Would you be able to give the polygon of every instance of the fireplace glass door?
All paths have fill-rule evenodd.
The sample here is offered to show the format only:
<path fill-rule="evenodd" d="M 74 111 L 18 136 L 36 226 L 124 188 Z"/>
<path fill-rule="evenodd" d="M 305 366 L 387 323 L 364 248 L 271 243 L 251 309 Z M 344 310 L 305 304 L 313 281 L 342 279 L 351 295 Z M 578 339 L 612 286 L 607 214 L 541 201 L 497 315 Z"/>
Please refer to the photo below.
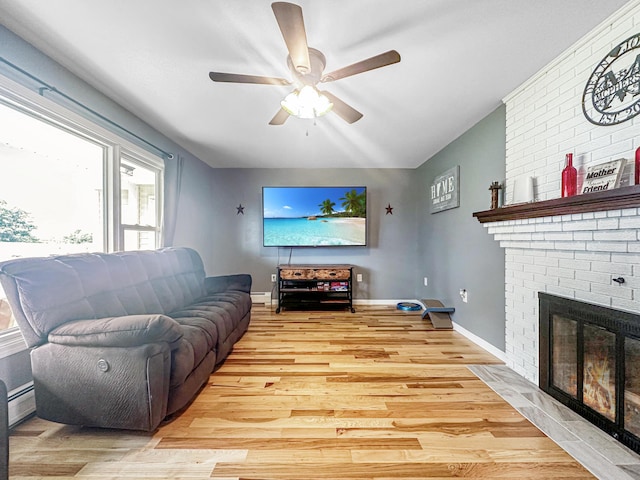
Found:
<path fill-rule="evenodd" d="M 577 398 L 577 368 L 578 364 L 577 349 L 577 322 L 559 315 L 553 315 L 552 320 L 552 337 L 553 341 L 552 348 L 552 384 L 557 388 L 574 398 Z"/>
<path fill-rule="evenodd" d="M 640 340 L 628 336 L 625 340 L 625 375 L 624 398 L 624 421 L 625 429 L 640 438 Z"/>
<path fill-rule="evenodd" d="M 541 389 L 635 451 L 640 454 L 640 314 L 632 313 L 539 292 L 540 337 L 539 377 Z"/>
<path fill-rule="evenodd" d="M 611 421 L 615 421 L 616 407 L 615 401 L 616 397 L 615 381 L 616 377 L 615 367 L 616 363 L 615 350 L 615 344 L 616 338 L 615 334 L 601 327 L 585 322 L 584 328 L 583 397 L 583 403 Z"/>

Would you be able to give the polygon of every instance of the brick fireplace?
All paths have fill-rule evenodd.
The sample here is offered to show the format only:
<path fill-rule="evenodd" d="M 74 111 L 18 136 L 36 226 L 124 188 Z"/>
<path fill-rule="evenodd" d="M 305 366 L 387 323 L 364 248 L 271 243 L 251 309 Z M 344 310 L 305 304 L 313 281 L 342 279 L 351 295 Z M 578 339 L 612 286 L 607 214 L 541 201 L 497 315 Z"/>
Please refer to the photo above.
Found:
<path fill-rule="evenodd" d="M 585 85 L 597 64 L 623 40 L 638 33 L 640 22 L 640 2 L 633 0 L 560 55 L 505 98 L 506 114 L 505 191 L 510 192 L 519 178 L 533 178 L 535 203 L 496 209 L 484 217 L 474 214 L 505 250 L 505 354 L 507 365 L 532 382 L 542 386 L 545 380 L 540 377 L 540 347 L 545 338 L 539 328 L 539 293 L 640 315 L 640 186 L 614 189 L 610 194 L 614 197 L 626 197 L 625 201 L 594 193 L 560 200 L 561 173 L 565 153 L 573 153 L 579 179 L 583 177 L 587 167 L 620 158 L 632 159 L 634 152 L 640 145 L 640 115 L 622 124 L 603 126 L 590 123 L 583 114 L 581 102 Z M 617 390 L 611 399 L 614 403 L 614 425 L 622 413 L 618 410 L 622 404 Z M 616 350 L 614 356 L 617 362 L 624 352 Z M 575 383 L 575 395 L 582 389 L 581 383 Z M 607 418 L 612 412 L 593 414 Z M 616 364 L 616 375 L 622 368 Z"/>
<path fill-rule="evenodd" d="M 587 167 L 620 158 L 632 159 L 636 148 L 640 147 L 640 115 L 619 125 L 600 126 L 590 123 L 584 116 L 581 105 L 584 88 L 595 67 L 621 41 L 637 33 L 640 22 L 640 2 L 629 3 L 582 38 L 506 97 L 505 192 L 512 191 L 517 178 L 533 178 L 535 203 L 550 203 L 545 213 L 534 217 L 520 216 L 490 220 L 483 224 L 505 250 L 505 355 L 509 366 L 529 380 L 538 383 L 538 291 L 640 314 L 640 197 L 629 203 L 609 206 L 602 204 L 569 210 L 559 209 L 554 202 L 560 198 L 561 173 L 566 153 L 573 153 L 579 179 L 583 177 Z M 621 276 L 626 282 L 619 284 L 612 280 Z"/>
<path fill-rule="evenodd" d="M 539 376 L 541 389 L 572 409 L 609 434 L 640 454 L 640 315 L 547 294 L 539 293 L 540 348 Z"/>
<path fill-rule="evenodd" d="M 592 205 L 570 205 L 572 210 L 605 209 L 598 211 L 549 215 L 543 210 L 544 216 L 493 221 L 489 218 L 478 218 L 505 250 L 505 352 L 508 366 L 532 382 L 539 384 L 539 342 L 538 293 L 542 292 L 620 310 L 640 313 L 640 207 L 607 210 L 605 203 Z M 541 207 L 547 206 L 557 211 L 564 211 L 567 202 L 562 200 L 538 202 Z M 640 204 L 640 186 L 625 188 L 631 193 L 629 203 Z M 517 216 L 525 216 L 517 207 L 507 207 L 501 211 L 516 210 Z M 598 199 L 600 194 L 578 197 Z M 540 214 L 539 210 L 527 215 Z M 623 284 L 615 280 L 624 279 Z"/>
<path fill-rule="evenodd" d="M 507 207 L 474 214 L 505 250 L 505 357 L 508 366 L 621 442 L 640 454 L 640 184 L 605 192 Z"/>

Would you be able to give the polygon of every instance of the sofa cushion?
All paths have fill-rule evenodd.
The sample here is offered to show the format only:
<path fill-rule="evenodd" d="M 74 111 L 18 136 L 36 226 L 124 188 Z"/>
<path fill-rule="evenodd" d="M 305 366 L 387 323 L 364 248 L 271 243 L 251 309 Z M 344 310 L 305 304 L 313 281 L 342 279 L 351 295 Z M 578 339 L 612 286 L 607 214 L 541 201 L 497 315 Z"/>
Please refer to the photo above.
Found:
<path fill-rule="evenodd" d="M 67 256 L 64 262 L 55 258 L 39 259 L 19 259 L 3 265 L 3 273 L 12 278 L 16 285 L 21 301 L 19 305 L 29 324 L 41 341 L 45 341 L 49 332 L 66 322 L 75 320 L 127 315 L 126 311 L 112 291 L 110 278 L 104 262 L 96 255 L 84 255 L 80 256 Z"/>
<path fill-rule="evenodd" d="M 100 319 L 83 320 L 68 322 L 58 327 L 50 332 L 48 338 L 50 342 L 65 345 L 74 345 L 112 347 L 128 347 L 160 342 L 165 342 L 169 344 L 170 348 L 182 337 L 184 332 L 179 324 L 169 317 L 164 315 L 132 315 L 120 317 L 112 317 Z"/>
<path fill-rule="evenodd" d="M 174 387 L 183 383 L 189 375 L 202 361 L 212 349 L 208 346 L 206 336 L 202 334 L 202 329 L 198 327 L 189 325 L 182 325 L 183 336 L 178 343 L 176 348 L 172 351 L 172 356 L 170 382 L 170 387 Z"/>
<path fill-rule="evenodd" d="M 32 347 L 45 342 L 50 331 L 69 321 L 142 314 L 164 314 L 188 304 L 205 294 L 204 282 L 205 274 L 201 259 L 195 251 L 186 248 L 176 249 L 169 248 L 154 251 L 82 254 L 45 258 L 21 258 L 2 263 L 3 283 L 10 281 L 5 288 L 8 295 L 15 295 L 21 299 L 14 306 L 14 313 L 19 320 L 27 344 Z"/>
<path fill-rule="evenodd" d="M 207 295 L 194 303 L 182 309 L 170 313 L 169 315 L 180 323 L 188 321 L 185 319 L 199 319 L 200 322 L 205 321 L 217 330 L 217 341 L 216 346 L 219 347 L 237 327 L 239 321 L 251 310 L 251 301 L 250 296 L 245 293 L 238 291 L 231 291 L 224 293 L 218 293 Z"/>
<path fill-rule="evenodd" d="M 205 273 L 203 265 L 199 256 L 189 249 L 163 249 L 155 251 L 120 252 L 113 254 L 98 254 L 103 258 L 111 263 L 115 269 L 114 276 L 118 281 L 116 288 L 117 294 L 129 314 L 138 313 L 139 308 L 144 312 L 152 312 L 167 313 L 191 302 L 203 295 Z"/>

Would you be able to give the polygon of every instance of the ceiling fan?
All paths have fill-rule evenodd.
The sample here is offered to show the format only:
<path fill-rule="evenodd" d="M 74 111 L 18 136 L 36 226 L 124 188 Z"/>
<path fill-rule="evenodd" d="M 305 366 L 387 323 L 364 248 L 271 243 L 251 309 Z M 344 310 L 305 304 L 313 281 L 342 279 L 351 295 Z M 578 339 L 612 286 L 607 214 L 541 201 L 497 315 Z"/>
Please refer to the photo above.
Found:
<path fill-rule="evenodd" d="M 283 78 L 216 72 L 210 72 L 208 77 L 215 82 L 261 84 L 285 86 L 292 85 L 296 88 L 282 101 L 280 109 L 268 124 L 273 125 L 282 125 L 292 115 L 304 118 L 314 118 L 332 110 L 350 125 L 362 118 L 363 114 L 327 91 L 322 91 L 317 88 L 318 83 L 327 83 L 399 62 L 401 58 L 397 51 L 391 50 L 328 73 L 323 73 L 326 63 L 325 56 L 318 50 L 308 47 L 302 11 L 300 5 L 284 2 L 274 2 L 271 6 L 288 50 L 287 63 L 293 79 L 292 81 Z M 315 103 L 310 105 L 302 105 L 306 98 L 311 98 Z"/>

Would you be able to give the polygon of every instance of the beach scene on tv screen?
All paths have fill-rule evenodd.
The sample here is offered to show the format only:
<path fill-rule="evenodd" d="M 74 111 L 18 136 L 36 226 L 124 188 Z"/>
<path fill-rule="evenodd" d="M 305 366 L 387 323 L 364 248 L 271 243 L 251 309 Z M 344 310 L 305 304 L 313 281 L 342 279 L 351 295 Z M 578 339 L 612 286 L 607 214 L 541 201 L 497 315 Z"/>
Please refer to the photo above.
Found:
<path fill-rule="evenodd" d="M 349 246 L 366 245 L 366 187 L 264 187 L 263 192 L 263 229 L 265 246 Z"/>

